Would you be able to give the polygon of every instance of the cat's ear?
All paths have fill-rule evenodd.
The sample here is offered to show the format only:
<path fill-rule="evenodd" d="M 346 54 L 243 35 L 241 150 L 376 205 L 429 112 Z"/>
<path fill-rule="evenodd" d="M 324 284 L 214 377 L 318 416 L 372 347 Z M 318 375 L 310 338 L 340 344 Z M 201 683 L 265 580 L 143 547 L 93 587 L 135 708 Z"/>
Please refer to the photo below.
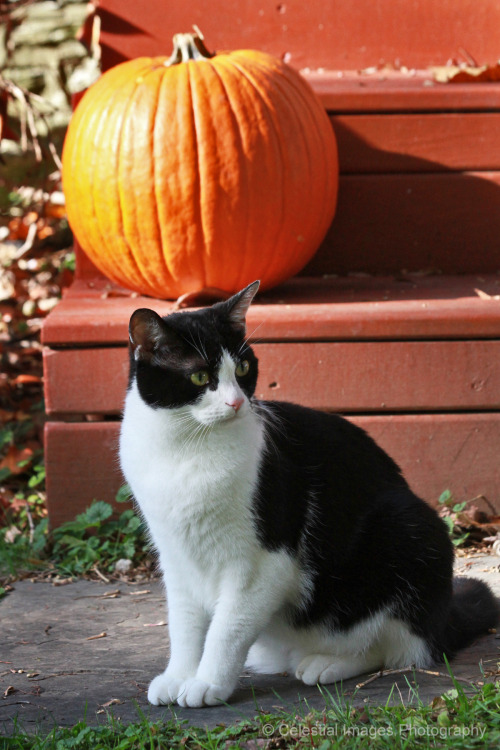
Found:
<path fill-rule="evenodd" d="M 230 321 L 235 328 L 245 331 L 246 323 L 246 316 L 249 308 L 260 286 L 260 281 L 257 280 L 227 300 L 224 304 L 226 307 L 226 311 Z"/>
<path fill-rule="evenodd" d="M 176 338 L 163 319 L 154 311 L 146 308 L 140 308 L 132 314 L 129 325 L 129 337 L 135 359 L 144 358 L 149 359 L 161 346 L 177 344 L 177 340 L 172 341 L 172 338 Z"/>

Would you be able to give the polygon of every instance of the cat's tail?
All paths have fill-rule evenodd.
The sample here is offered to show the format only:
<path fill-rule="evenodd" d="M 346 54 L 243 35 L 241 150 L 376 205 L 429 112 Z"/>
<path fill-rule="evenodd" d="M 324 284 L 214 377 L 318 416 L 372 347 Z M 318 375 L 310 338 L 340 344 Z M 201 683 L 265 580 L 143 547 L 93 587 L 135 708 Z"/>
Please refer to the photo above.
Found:
<path fill-rule="evenodd" d="M 457 577 L 453 579 L 453 596 L 447 624 L 444 635 L 443 641 L 440 645 L 440 659 L 445 653 L 448 658 L 452 658 L 459 650 L 469 645 L 479 636 L 496 627 L 500 614 L 498 601 L 487 584 L 477 579 Z"/>

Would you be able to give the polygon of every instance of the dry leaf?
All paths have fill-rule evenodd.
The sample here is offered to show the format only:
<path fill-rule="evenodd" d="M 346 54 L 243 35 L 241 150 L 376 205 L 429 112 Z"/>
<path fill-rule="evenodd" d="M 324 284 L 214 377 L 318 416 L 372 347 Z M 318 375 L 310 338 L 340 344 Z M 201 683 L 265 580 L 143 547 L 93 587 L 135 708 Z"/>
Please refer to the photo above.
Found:
<path fill-rule="evenodd" d="M 29 462 L 33 455 L 33 451 L 30 447 L 18 448 L 14 445 L 11 445 L 3 459 L 0 462 L 0 469 L 6 468 L 9 469 L 12 474 L 22 474 L 26 469 L 26 465 L 22 466 L 19 466 L 20 463 Z"/>
<path fill-rule="evenodd" d="M 483 291 L 483 290 L 475 288 L 474 291 L 480 298 L 485 299 L 490 299 L 492 298 L 491 295 L 486 292 Z"/>
<path fill-rule="evenodd" d="M 115 699 L 112 699 L 103 704 L 101 704 L 103 708 L 108 707 L 112 705 L 123 704 L 123 701 L 117 698 L 113 698 Z"/>
<path fill-rule="evenodd" d="M 14 385 L 23 385 L 40 384 L 42 381 L 42 377 L 34 375 L 25 374 L 21 374 L 12 380 Z"/>
<path fill-rule="evenodd" d="M 4 692 L 3 697 L 5 698 L 9 695 L 15 692 L 17 692 L 16 688 L 13 686 L 8 686 Z"/>
<path fill-rule="evenodd" d="M 200 290 L 185 293 L 178 298 L 174 306 L 174 309 L 180 309 L 188 307 L 198 307 L 207 305 L 215 302 L 227 300 L 231 296 L 228 292 L 215 287 L 207 287 Z"/>
<path fill-rule="evenodd" d="M 482 66 L 453 65 L 436 67 L 432 68 L 433 75 L 435 80 L 441 83 L 471 83 L 494 82 L 500 81 L 500 61 L 496 65 L 490 66 L 486 65 Z"/>

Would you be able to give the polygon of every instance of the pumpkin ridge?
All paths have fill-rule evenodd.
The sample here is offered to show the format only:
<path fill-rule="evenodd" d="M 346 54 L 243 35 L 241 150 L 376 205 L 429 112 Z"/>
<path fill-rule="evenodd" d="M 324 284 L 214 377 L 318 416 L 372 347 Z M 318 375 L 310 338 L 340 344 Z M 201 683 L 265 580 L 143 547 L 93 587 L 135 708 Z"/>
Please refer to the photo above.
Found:
<path fill-rule="evenodd" d="M 126 151 L 129 168 L 126 172 L 127 180 L 123 180 L 127 197 L 127 214 L 131 227 L 131 238 L 127 239 L 135 264 L 146 281 L 148 294 L 161 297 L 165 290 L 158 284 L 158 279 L 169 275 L 165 266 L 161 249 L 160 232 L 156 232 L 152 251 L 150 245 L 151 213 L 157 215 L 157 202 L 152 200 L 153 212 L 149 211 L 150 202 L 147 195 L 142 194 L 139 186 L 144 177 L 137 169 L 136 150 L 136 143 L 141 137 L 142 132 L 147 133 L 151 144 L 151 134 L 154 127 L 158 89 L 161 84 L 163 67 L 161 63 L 162 58 L 151 58 L 147 69 L 141 77 L 140 85 L 137 85 L 131 93 L 129 103 L 131 108 L 135 105 L 140 113 L 146 111 L 149 121 L 147 128 L 140 126 L 137 139 L 135 127 L 137 117 L 124 117 L 125 124 L 132 123 Z M 146 160 L 147 175 L 146 182 L 155 189 L 155 159 Z M 146 83 L 147 79 L 153 79 L 155 86 Z M 124 219 L 124 235 L 128 231 Z M 150 101 L 152 97 L 156 98 L 153 105 Z M 144 157 L 140 168 L 144 165 Z M 139 155 L 143 156 L 142 149 Z"/>
<path fill-rule="evenodd" d="M 265 86 L 269 78 L 269 69 L 273 70 L 273 88 L 279 95 L 268 100 L 276 107 L 277 115 L 276 120 L 279 126 L 278 137 L 279 143 L 290 143 L 290 136 L 284 137 L 288 124 L 292 122 L 296 137 L 301 134 L 300 143 L 303 150 L 303 157 L 298 164 L 295 153 L 281 149 L 283 164 L 289 172 L 288 177 L 295 175 L 295 169 L 304 170 L 304 157 L 306 162 L 307 174 L 312 175 L 311 161 L 300 110 L 290 96 L 290 88 L 279 84 L 279 80 L 285 78 L 282 74 L 284 64 L 260 52 L 254 56 L 252 70 L 258 85 L 262 77 L 265 93 L 269 93 Z M 287 234 L 277 247 L 271 263 L 266 267 L 266 272 L 269 276 L 268 284 L 273 285 L 286 278 L 291 274 L 284 274 L 282 270 L 282 259 L 286 253 L 287 264 L 293 274 L 301 270 L 314 254 L 317 249 L 307 236 L 304 237 L 310 252 L 306 253 L 296 240 L 291 247 Z M 298 205 L 293 195 L 285 206 L 283 225 L 289 229 L 290 220 L 294 220 L 296 216 L 309 227 L 314 219 L 314 199 L 310 197 L 315 184 L 309 180 L 307 203 L 309 210 L 303 208 L 302 203 Z M 285 123 L 285 130 L 280 124 Z"/>
<path fill-rule="evenodd" d="M 315 232 L 315 244 L 319 247 L 327 232 L 331 223 L 332 209 L 330 199 L 333 204 L 333 214 L 336 207 L 338 195 L 338 152 L 335 134 L 328 116 L 316 96 L 305 87 L 302 80 L 295 75 L 288 75 L 292 71 L 285 68 L 283 73 L 289 83 L 295 90 L 301 101 L 309 105 L 303 108 L 311 122 L 319 150 L 323 152 L 323 162 L 328 165 L 326 172 L 326 182 L 325 189 L 320 191 L 322 203 L 321 219 L 318 226 L 326 226 L 320 238 L 319 230 Z M 312 117 L 311 105 L 316 107 L 317 115 Z M 331 141 L 331 148 L 327 148 L 327 139 Z"/>
<path fill-rule="evenodd" d="M 310 192 L 314 189 L 316 182 L 315 177 L 311 170 L 311 139 L 313 135 L 316 142 L 314 149 L 317 158 L 321 152 L 322 163 L 327 165 L 322 186 L 314 191 L 315 198 L 312 203 L 320 202 L 321 208 L 320 212 L 311 212 L 312 221 L 308 222 L 310 253 L 305 261 L 304 256 L 297 258 L 301 249 L 297 247 L 291 265 L 297 274 L 312 258 L 328 231 L 332 214 L 331 205 L 333 201 L 335 209 L 337 195 L 336 182 L 338 175 L 338 165 L 335 136 L 333 131 L 327 132 L 323 125 L 331 127 L 328 117 L 314 94 L 296 71 L 284 64 L 279 65 L 273 58 L 273 68 L 276 74 L 275 79 L 276 86 L 281 92 L 283 98 L 287 100 L 293 112 L 297 114 L 297 120 L 303 135 L 303 141 L 309 154 L 308 171 L 311 176 L 309 183 Z M 289 98 L 290 89 L 294 92 L 302 106 L 297 107 Z M 260 60 L 256 60 L 256 67 L 265 69 Z M 327 148 L 327 139 L 331 141 L 332 149 Z M 304 130 L 305 117 L 308 121 L 308 126 Z M 335 155 L 332 160 L 332 151 Z"/>
<path fill-rule="evenodd" d="M 315 97 L 309 95 L 309 91 L 303 87 L 301 79 L 297 80 L 296 75 L 288 75 L 289 71 L 286 68 L 283 72 L 283 77 L 287 82 L 287 86 L 282 86 L 283 96 L 288 97 L 288 91 L 292 90 L 301 106 L 293 108 L 296 110 L 308 161 L 309 186 L 311 190 L 316 186 L 316 179 L 311 168 L 312 163 L 319 157 L 325 165 L 330 163 L 327 146 L 325 140 L 318 131 L 318 116 L 311 111 L 312 106 L 316 104 Z M 331 196 L 331 179 L 330 170 L 328 169 L 325 182 L 319 189 L 314 190 L 316 198 L 314 202 L 320 208 L 320 212 L 310 211 L 309 220 L 306 226 L 307 238 L 313 248 L 318 248 L 328 229 L 328 206 Z M 291 260 L 292 266 L 303 268 L 305 264 L 302 259 L 295 259 Z M 312 258 L 316 250 L 312 250 L 307 262 Z M 280 77 L 276 85 L 280 87 Z M 334 137 L 332 133 L 332 143 Z"/>
<path fill-rule="evenodd" d="M 76 159 L 77 161 L 77 151 L 71 144 L 78 138 L 79 129 L 83 127 L 82 123 L 84 118 L 80 116 L 75 129 L 68 133 L 64 142 L 62 159 L 64 164 L 69 164 L 62 171 L 61 177 L 65 198 L 70 193 L 76 192 L 77 186 L 74 187 L 71 180 L 65 175 L 71 174 L 75 174 L 77 170 Z M 87 233 L 85 221 L 81 221 L 81 205 L 79 200 L 67 200 L 67 208 L 68 222 L 70 222 L 70 212 L 71 214 L 71 226 L 79 226 L 79 236 L 84 240 L 79 242 L 83 249 L 90 244 Z M 64 155 L 70 153 L 66 160 Z"/>
<path fill-rule="evenodd" d="M 248 246 L 249 226 L 251 213 L 250 208 L 251 195 L 249 175 L 240 122 L 235 109 L 235 103 L 232 94 L 230 95 L 228 88 L 220 69 L 222 67 L 216 63 L 217 57 L 211 59 L 211 67 L 214 73 L 217 77 L 224 92 L 229 106 L 228 107 L 234 128 L 235 137 L 238 141 L 240 162 L 243 166 L 239 173 L 244 173 L 245 185 L 244 194 L 242 201 L 245 207 L 245 215 L 244 230 L 243 234 L 245 239 L 244 244 L 243 262 L 240 263 L 236 276 L 232 276 L 231 282 L 235 288 L 241 288 L 249 283 L 247 280 L 248 276 L 245 267 L 245 260 L 249 257 Z"/>
<path fill-rule="evenodd" d="M 144 78 L 153 70 L 147 69 L 140 82 L 136 80 L 125 105 L 119 130 L 119 137 L 116 151 L 117 155 L 118 170 L 117 177 L 119 220 L 121 230 L 120 234 L 129 258 L 133 263 L 136 271 L 144 283 L 141 285 L 147 295 L 156 292 L 154 284 L 149 279 L 147 266 L 143 264 L 141 254 L 135 252 L 134 244 L 129 241 L 125 218 L 128 211 L 128 194 L 133 195 L 134 190 L 129 188 L 129 170 L 123 166 L 124 156 L 123 148 L 124 138 L 124 124 L 130 120 L 130 111 L 134 102 L 134 98 Z M 133 162 L 134 141 L 132 139 L 131 158 Z"/>
<path fill-rule="evenodd" d="M 188 81 L 191 105 L 192 123 L 194 136 L 193 141 L 193 146 L 196 150 L 195 160 L 197 164 L 197 178 L 196 182 L 197 186 L 197 197 L 196 206 L 199 219 L 199 225 L 201 228 L 201 234 L 202 242 L 205 246 L 206 241 L 205 236 L 205 222 L 203 214 L 203 197 L 202 174 L 202 168 L 199 144 L 199 126 L 197 123 L 197 110 L 193 105 L 194 100 L 193 91 L 194 85 L 193 76 L 196 63 L 186 63 L 188 73 L 187 77 Z M 204 252 L 199 264 L 202 278 L 201 285 L 201 289 L 207 288 L 207 254 Z M 196 254 L 192 254 L 189 261 L 192 263 L 193 259 L 192 255 L 196 258 Z M 191 274 L 195 276 L 199 274 Z"/>
<path fill-rule="evenodd" d="M 154 111 L 152 117 L 152 125 L 150 141 L 150 146 L 153 188 L 155 196 L 153 211 L 156 222 L 156 232 L 160 242 L 159 255 L 163 266 L 165 270 L 165 274 L 170 280 L 171 285 L 173 281 L 173 275 L 168 262 L 168 258 L 165 251 L 160 213 L 160 198 L 158 184 L 158 174 L 160 170 L 158 169 L 156 155 L 156 144 L 159 137 L 157 133 L 159 121 L 161 120 L 157 117 L 159 105 L 161 99 L 163 86 L 168 82 L 168 77 L 165 70 L 161 77 L 156 91 L 156 95 L 154 105 Z"/>
<path fill-rule="evenodd" d="M 90 200 L 89 211 L 94 220 L 91 225 L 90 256 L 93 260 L 92 245 L 92 229 L 97 234 L 99 244 L 106 248 L 109 260 L 105 265 L 105 271 L 110 278 L 118 283 L 123 284 L 122 276 L 116 269 L 120 268 L 118 261 L 119 253 L 115 252 L 114 241 L 107 242 L 103 233 L 100 214 L 100 206 L 93 191 L 89 189 L 88 193 Z M 106 115 L 113 103 L 122 93 L 113 80 L 113 85 L 109 87 L 107 79 L 100 85 L 101 78 L 95 85 L 99 85 L 99 92 L 101 99 L 106 101 L 108 109 L 100 112 L 94 133 L 94 142 L 98 142 L 107 125 L 107 119 Z M 89 186 L 96 184 L 96 174 L 100 165 L 98 148 L 92 148 L 88 166 L 84 164 L 85 173 L 87 177 Z M 81 123 L 87 133 L 89 126 L 89 121 L 83 113 Z M 121 71 L 117 71 L 113 78 L 120 78 Z M 82 159 L 80 156 L 78 166 L 80 170 Z"/>
<path fill-rule="evenodd" d="M 200 251 L 203 246 L 203 233 L 201 227 L 200 193 L 198 145 L 194 119 L 189 63 L 182 63 L 171 68 L 165 68 L 160 95 L 159 105 L 163 112 L 163 116 L 157 115 L 155 126 L 155 144 L 160 150 L 154 154 L 157 172 L 161 176 L 167 175 L 165 187 L 157 192 L 157 210 L 160 223 L 162 250 L 172 280 L 170 293 L 177 296 L 188 291 L 198 291 L 203 288 L 204 271 Z M 179 243 L 182 247 L 184 253 L 179 253 Z"/>
<path fill-rule="evenodd" d="M 134 104 L 137 93 L 144 84 L 144 80 L 160 68 L 158 58 L 144 57 L 130 62 L 134 70 L 135 85 L 129 89 L 127 100 L 124 104 L 120 119 L 119 138 L 116 150 L 116 163 L 115 182 L 117 189 L 120 231 L 120 238 L 125 250 L 131 272 L 138 279 L 135 283 L 142 293 L 155 296 L 159 289 L 155 283 L 157 278 L 150 272 L 146 263 L 141 262 L 142 256 L 139 247 L 136 247 L 136 243 L 130 241 L 125 219 L 124 202 L 124 195 L 126 202 L 126 213 L 128 213 L 129 199 L 133 201 L 135 193 L 134 185 L 130 186 L 130 173 L 134 171 L 129 168 L 133 163 L 135 139 L 132 138 L 132 150 L 125 149 L 125 156 L 123 152 L 124 130 L 128 122 L 133 121 L 129 114 L 131 108 Z M 123 250 L 118 251 L 120 268 L 124 261 Z M 136 208 L 133 204 L 133 211 L 134 225 L 138 225 Z M 130 288 L 131 283 L 126 276 L 125 282 L 120 282 Z M 123 167 L 125 161 L 127 161 L 127 166 Z M 131 77 L 129 72 L 127 80 Z M 130 64 L 124 62 L 124 66 Z"/>
<path fill-rule="evenodd" d="M 274 118 L 271 114 L 274 108 L 274 103 L 270 97 L 266 86 L 256 81 L 252 71 L 247 70 L 246 66 L 236 59 L 236 55 L 232 55 L 228 58 L 234 66 L 249 82 L 255 92 L 257 92 L 266 106 L 270 128 L 274 134 L 274 141 L 277 153 L 279 154 L 279 162 L 282 173 L 285 162 L 284 152 L 280 136 L 280 131 Z M 270 273 L 270 269 L 274 264 L 275 257 L 284 243 L 284 231 L 286 215 L 285 198 L 282 190 L 280 205 L 281 209 L 280 216 L 276 218 L 276 225 L 278 229 L 275 242 L 271 253 L 271 248 L 269 248 L 265 264 L 263 264 L 260 274 L 262 278 L 261 285 L 262 292 L 270 285 L 265 278 Z"/>
<path fill-rule="evenodd" d="M 122 272 L 124 261 L 122 250 L 116 246 L 114 237 L 110 240 L 106 241 L 103 233 L 101 207 L 95 199 L 94 191 L 90 190 L 92 209 L 92 214 L 95 218 L 95 228 L 103 247 L 105 247 L 107 252 L 104 268 L 106 274 L 113 280 L 123 286 L 129 286 L 126 275 L 124 276 Z M 106 100 L 107 108 L 101 111 L 96 134 L 106 129 L 108 122 L 107 114 L 112 108 L 114 100 L 123 98 L 123 89 L 116 83 L 129 80 L 129 75 L 126 70 L 117 67 L 114 75 L 105 79 L 99 79 L 103 82 L 99 91 L 102 100 Z M 93 186 L 96 182 L 96 173 L 99 166 L 100 153 L 98 148 L 93 148 L 91 156 L 91 160 L 88 172 L 89 184 Z M 115 190 L 116 178 L 108 180 L 109 189 Z M 132 261 L 131 265 L 135 268 L 136 263 L 130 250 L 127 257 Z M 141 287 L 143 290 L 146 280 L 141 278 Z M 119 151 L 117 148 L 116 160 L 117 165 L 119 157 Z M 139 272 L 139 278 L 143 275 Z M 110 218 L 106 215 L 106 220 Z M 120 123 L 120 132 L 122 127 Z"/>
<path fill-rule="evenodd" d="M 158 207 L 157 184 L 157 169 L 154 149 L 158 104 L 164 78 L 163 67 L 159 60 L 156 66 L 152 65 L 146 75 L 156 74 L 155 87 L 154 91 L 148 89 L 149 99 L 141 105 L 148 113 L 150 120 L 148 127 L 149 144 L 147 169 L 148 173 L 148 185 L 152 184 L 152 188 L 155 194 L 155 201 L 150 201 L 147 195 L 139 194 L 138 190 L 129 190 L 131 201 L 136 198 L 135 204 L 139 207 L 134 209 L 135 221 L 137 226 L 139 238 L 143 236 L 148 243 L 148 249 L 144 248 L 140 239 L 138 243 L 132 243 L 132 252 L 139 266 L 138 258 L 142 256 L 150 259 L 151 265 L 146 274 L 149 281 L 150 290 L 157 296 L 161 296 L 165 291 L 158 282 L 159 278 L 171 279 L 172 275 L 168 267 L 163 250 L 163 241 Z M 149 237 L 152 221 L 155 226 L 154 241 Z M 150 203 L 152 210 L 144 212 L 142 208 L 143 203 L 149 208 Z M 150 242 L 156 246 L 156 251 L 152 253 L 149 247 Z M 132 156 L 134 152 L 135 138 L 131 140 Z M 135 178 L 137 177 L 135 164 L 133 170 Z M 149 100 L 154 97 L 154 101 Z M 136 95 L 138 88 L 134 93 Z"/>
<path fill-rule="evenodd" d="M 308 107 L 298 108 L 290 95 L 290 88 L 282 85 L 278 75 L 275 81 L 276 88 L 281 94 L 283 100 L 287 102 L 288 108 L 296 123 L 296 127 L 300 134 L 302 143 L 299 145 L 304 152 L 306 165 L 307 175 L 305 181 L 311 191 L 314 187 L 314 177 L 312 173 L 312 152 L 310 146 L 307 127 L 305 127 L 304 118 L 313 119 L 309 117 L 309 112 Z M 305 229 L 301 231 L 299 236 L 303 235 L 303 241 L 309 241 L 310 236 L 315 234 L 313 228 L 316 221 L 313 211 L 309 211 L 307 215 L 307 220 L 304 225 Z M 303 253 L 301 254 L 300 240 L 297 237 L 297 242 L 293 247 L 295 252 L 289 256 L 290 263 L 292 268 L 303 267 Z"/>
<path fill-rule="evenodd" d="M 100 114 L 97 109 L 89 113 L 83 108 L 76 110 L 73 116 L 74 120 L 72 129 L 67 135 L 64 143 L 63 154 L 63 162 L 64 166 L 62 175 L 63 189 L 66 197 L 68 218 L 74 228 L 78 227 L 79 242 L 85 251 L 93 246 L 87 230 L 86 220 L 81 220 L 89 210 L 89 202 L 91 216 L 95 218 L 95 210 L 94 199 L 90 192 L 83 187 L 81 178 L 76 183 L 68 176 L 79 173 L 79 154 L 73 144 L 78 142 L 83 131 L 87 132 L 94 119 L 98 120 L 97 127 L 100 123 L 99 118 Z M 80 199 L 80 191 L 87 195 L 87 201 Z M 70 199 L 74 193 L 75 199 Z M 99 230 L 96 222 L 97 232 Z M 90 258 L 93 260 L 93 253 Z"/>

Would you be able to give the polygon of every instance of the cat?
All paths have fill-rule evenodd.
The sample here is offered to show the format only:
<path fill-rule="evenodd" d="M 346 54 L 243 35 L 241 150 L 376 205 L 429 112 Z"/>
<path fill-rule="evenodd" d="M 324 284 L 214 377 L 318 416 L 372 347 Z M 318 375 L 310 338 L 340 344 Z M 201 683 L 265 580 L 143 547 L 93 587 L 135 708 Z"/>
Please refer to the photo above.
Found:
<path fill-rule="evenodd" d="M 120 437 L 120 463 L 157 551 L 166 589 L 171 650 L 169 665 L 149 685 L 148 698 L 153 705 L 176 703 L 185 707 L 199 707 L 229 700 L 244 667 L 263 673 L 290 672 L 307 685 L 330 683 L 382 668 L 426 667 L 449 656 L 497 623 L 497 604 L 487 585 L 473 579 L 452 579 L 453 551 L 444 523 L 430 506 L 413 494 L 394 461 L 361 429 L 339 416 L 288 403 L 259 401 L 254 397 L 258 371 L 257 358 L 245 336 L 246 314 L 260 283 L 256 281 L 229 299 L 207 308 L 174 313 L 162 318 L 150 309 L 137 309 L 130 319 L 130 374 Z"/>

